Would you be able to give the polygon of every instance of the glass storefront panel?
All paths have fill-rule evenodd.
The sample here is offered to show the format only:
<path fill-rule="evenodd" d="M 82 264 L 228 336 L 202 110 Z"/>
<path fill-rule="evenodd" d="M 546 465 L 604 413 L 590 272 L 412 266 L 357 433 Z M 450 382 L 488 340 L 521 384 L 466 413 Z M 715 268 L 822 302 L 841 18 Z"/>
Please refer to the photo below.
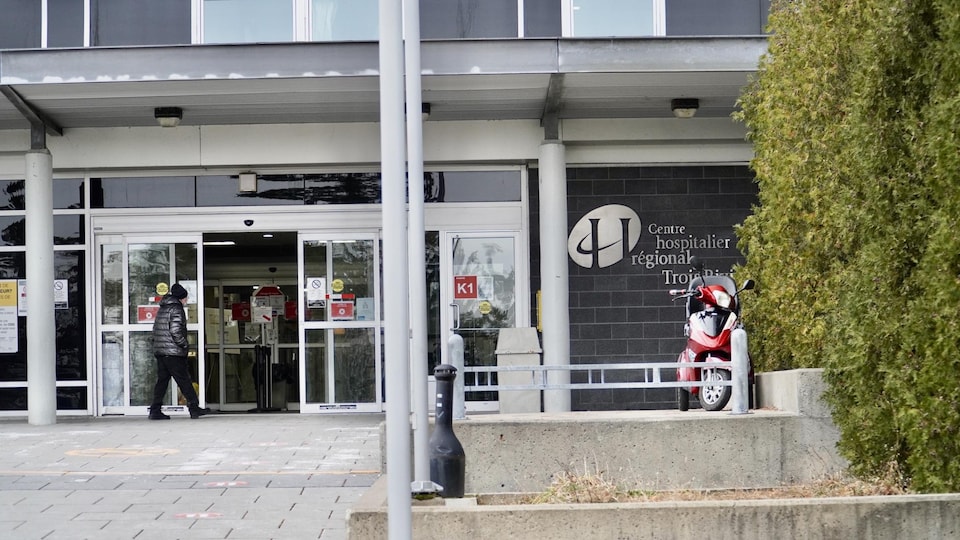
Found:
<path fill-rule="evenodd" d="M 25 181 L 21 179 L 17 180 L 0 180 L 0 211 L 5 210 L 25 210 Z"/>
<path fill-rule="evenodd" d="M 155 358 L 153 353 L 152 332 L 130 332 L 129 337 L 130 350 L 129 369 L 130 376 L 129 393 L 129 406 L 149 406 L 152 401 L 152 397 L 157 375 Z M 170 404 L 169 389 L 164 404 Z"/>
<path fill-rule="evenodd" d="M 26 219 L 24 215 L 14 216 L 4 216 L 0 215 L 0 245 L 7 246 L 21 246 L 25 245 L 25 231 Z"/>
<path fill-rule="evenodd" d="M 335 373 L 335 401 L 339 403 L 367 403 L 374 402 L 376 398 L 375 345 L 373 328 L 339 328 L 333 330 Z"/>
<path fill-rule="evenodd" d="M 421 38 L 426 39 L 497 38 L 518 38 L 518 0 L 485 0 L 481 2 L 476 0 L 420 0 L 420 20 Z"/>
<path fill-rule="evenodd" d="M 203 0 L 203 43 L 243 43 L 288 42 L 293 41 L 294 35 L 293 2 L 289 0 Z"/>
<path fill-rule="evenodd" d="M 83 244 L 85 240 L 84 229 L 84 216 L 78 214 L 74 215 L 53 215 L 54 237 L 54 245 L 74 245 Z"/>
<path fill-rule="evenodd" d="M 655 31 L 654 9 L 653 0 L 572 0 L 572 20 L 571 25 L 572 35 L 576 37 L 602 37 L 621 36 L 626 37 L 654 35 Z"/>
<path fill-rule="evenodd" d="M 90 42 L 92 46 L 174 45 L 191 43 L 191 0 L 90 0 Z"/>
<path fill-rule="evenodd" d="M 516 239 L 512 236 L 478 236 L 452 235 L 451 240 L 453 290 L 453 301 L 456 309 L 455 332 L 464 339 L 464 366 L 496 366 L 496 346 L 500 328 L 516 327 Z M 465 398 L 469 401 L 497 401 L 496 392 L 468 392 Z M 464 381 L 467 386 L 477 384 L 474 374 L 466 373 Z"/>
<path fill-rule="evenodd" d="M 79 209 L 84 207 L 84 180 L 81 178 L 74 178 L 70 179 L 53 179 L 53 209 Z"/>
<path fill-rule="evenodd" d="M 56 302 L 54 311 L 56 334 L 56 379 L 63 381 L 81 381 L 87 379 L 86 344 L 86 294 L 85 251 L 56 251 L 54 264 L 55 268 L 55 287 L 66 285 L 65 302 Z"/>
<path fill-rule="evenodd" d="M 361 40 L 374 41 L 379 39 L 378 22 L 378 0 L 311 0 L 312 41 L 357 41 Z"/>
<path fill-rule="evenodd" d="M 47 0 L 47 18 L 48 24 L 47 47 L 82 47 L 84 43 L 84 3 L 76 0 Z"/>
<path fill-rule="evenodd" d="M 25 388 L 0 388 L 0 411 L 27 411 L 27 389 Z"/>
<path fill-rule="evenodd" d="M 107 325 L 122 324 L 123 310 L 123 280 L 124 276 L 123 245 L 101 245 L 100 261 L 101 323 Z"/>
<path fill-rule="evenodd" d="M 37 48 L 41 47 L 41 3 L 36 0 L 0 0 L 0 12 L 5 15 L 0 17 L 0 49 Z M 8 16 L 15 13 L 16 17 Z"/>
<path fill-rule="evenodd" d="M 101 339 L 100 362 L 101 366 L 102 405 L 108 407 L 119 407 L 124 405 L 125 379 L 124 360 L 124 341 L 122 332 L 102 332 Z"/>
<path fill-rule="evenodd" d="M 327 330 L 323 329 L 305 330 L 305 377 L 304 381 L 305 393 L 305 402 L 310 403 L 327 403 L 331 401 L 328 397 L 327 380 L 327 371 L 328 367 L 326 343 L 327 339 Z"/>
<path fill-rule="evenodd" d="M 166 176 L 164 177 L 123 177 L 91 178 L 91 208 L 140 208 L 163 207 L 195 207 L 195 176 Z"/>

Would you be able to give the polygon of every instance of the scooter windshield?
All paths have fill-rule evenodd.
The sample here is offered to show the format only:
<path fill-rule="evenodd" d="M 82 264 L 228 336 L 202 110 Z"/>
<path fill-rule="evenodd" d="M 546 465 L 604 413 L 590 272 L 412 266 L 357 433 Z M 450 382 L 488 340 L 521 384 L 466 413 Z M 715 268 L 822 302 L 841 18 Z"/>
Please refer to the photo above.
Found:
<path fill-rule="evenodd" d="M 694 321 L 706 335 L 713 337 L 720 335 L 726 322 L 729 312 L 717 310 L 707 310 L 697 313 L 693 318 Z"/>

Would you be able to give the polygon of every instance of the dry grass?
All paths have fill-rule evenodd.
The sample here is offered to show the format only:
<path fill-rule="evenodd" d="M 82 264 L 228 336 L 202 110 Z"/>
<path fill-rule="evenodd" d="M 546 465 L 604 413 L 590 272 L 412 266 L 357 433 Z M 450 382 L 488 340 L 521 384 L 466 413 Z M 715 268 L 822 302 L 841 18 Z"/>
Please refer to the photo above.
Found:
<path fill-rule="evenodd" d="M 528 504 L 639 502 L 731 500 L 839 497 L 890 495 L 899 495 L 909 493 L 902 478 L 892 467 L 883 477 L 869 480 L 860 480 L 838 475 L 825 478 L 812 483 L 760 489 L 689 489 L 662 491 L 623 489 L 603 477 L 602 471 L 592 474 L 581 474 L 564 472 L 557 475 L 551 485 L 545 492 L 526 498 L 521 502 Z"/>

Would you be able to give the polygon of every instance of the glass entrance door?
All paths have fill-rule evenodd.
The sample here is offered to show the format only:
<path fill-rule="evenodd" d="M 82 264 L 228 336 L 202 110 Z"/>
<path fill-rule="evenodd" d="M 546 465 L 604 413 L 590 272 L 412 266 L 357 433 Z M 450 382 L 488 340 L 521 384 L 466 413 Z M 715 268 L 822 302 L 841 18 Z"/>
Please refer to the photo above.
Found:
<path fill-rule="evenodd" d="M 221 411 L 240 412 L 267 410 L 295 410 L 300 402 L 297 394 L 298 322 L 296 311 L 297 283 L 280 280 L 265 284 L 267 280 L 249 279 L 209 280 L 205 283 L 205 329 L 204 336 L 207 374 L 204 381 L 208 405 Z M 262 312 L 256 320 L 253 316 L 254 306 L 264 297 L 269 305 L 269 320 L 264 320 Z"/>
<path fill-rule="evenodd" d="M 517 252 L 518 234 L 514 232 L 499 233 L 446 233 L 441 254 L 444 279 L 441 287 L 442 295 L 441 304 L 450 308 L 442 311 L 441 327 L 446 329 L 444 343 L 448 342 L 451 333 L 458 333 L 464 340 L 464 366 L 495 366 L 497 361 L 495 352 L 500 328 L 517 327 L 518 319 L 517 285 L 519 268 Z M 497 392 L 468 392 L 465 397 L 468 410 L 497 410 Z M 475 384 L 476 380 L 472 374 L 464 374 L 465 385 Z M 444 357 L 449 364 L 449 351 L 444 346 Z"/>
<path fill-rule="evenodd" d="M 380 250 L 378 238 L 374 235 L 363 236 L 357 235 L 341 236 L 301 234 L 299 243 L 300 288 L 299 311 L 301 319 L 299 391 L 301 412 L 316 412 L 336 410 L 381 411 L 383 397 L 381 378 L 382 338 L 380 284 Z"/>
<path fill-rule="evenodd" d="M 187 307 L 190 371 L 195 382 L 203 371 L 202 358 L 197 353 L 202 347 L 200 332 L 203 314 L 203 302 L 198 286 L 201 282 L 202 255 L 200 235 L 151 237 L 128 235 L 97 236 L 95 262 L 98 270 L 96 312 L 99 341 L 100 371 L 98 378 L 98 402 L 101 414 L 147 415 L 156 379 L 156 364 L 152 348 L 152 323 L 161 299 L 177 281 L 188 290 L 189 296 Z M 172 381 L 163 405 L 166 412 L 186 413 L 186 405 Z M 205 400 L 204 391 L 200 388 L 201 405 Z"/>

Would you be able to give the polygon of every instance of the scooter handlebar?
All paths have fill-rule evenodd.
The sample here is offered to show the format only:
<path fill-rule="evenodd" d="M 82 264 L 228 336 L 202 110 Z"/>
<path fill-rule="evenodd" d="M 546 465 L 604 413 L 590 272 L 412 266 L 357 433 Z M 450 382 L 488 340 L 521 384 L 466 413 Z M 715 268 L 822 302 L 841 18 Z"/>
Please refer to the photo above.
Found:
<path fill-rule="evenodd" d="M 702 295 L 699 289 L 690 290 L 686 289 L 670 289 L 668 293 L 676 298 L 680 298 L 693 297 L 698 298 Z"/>

